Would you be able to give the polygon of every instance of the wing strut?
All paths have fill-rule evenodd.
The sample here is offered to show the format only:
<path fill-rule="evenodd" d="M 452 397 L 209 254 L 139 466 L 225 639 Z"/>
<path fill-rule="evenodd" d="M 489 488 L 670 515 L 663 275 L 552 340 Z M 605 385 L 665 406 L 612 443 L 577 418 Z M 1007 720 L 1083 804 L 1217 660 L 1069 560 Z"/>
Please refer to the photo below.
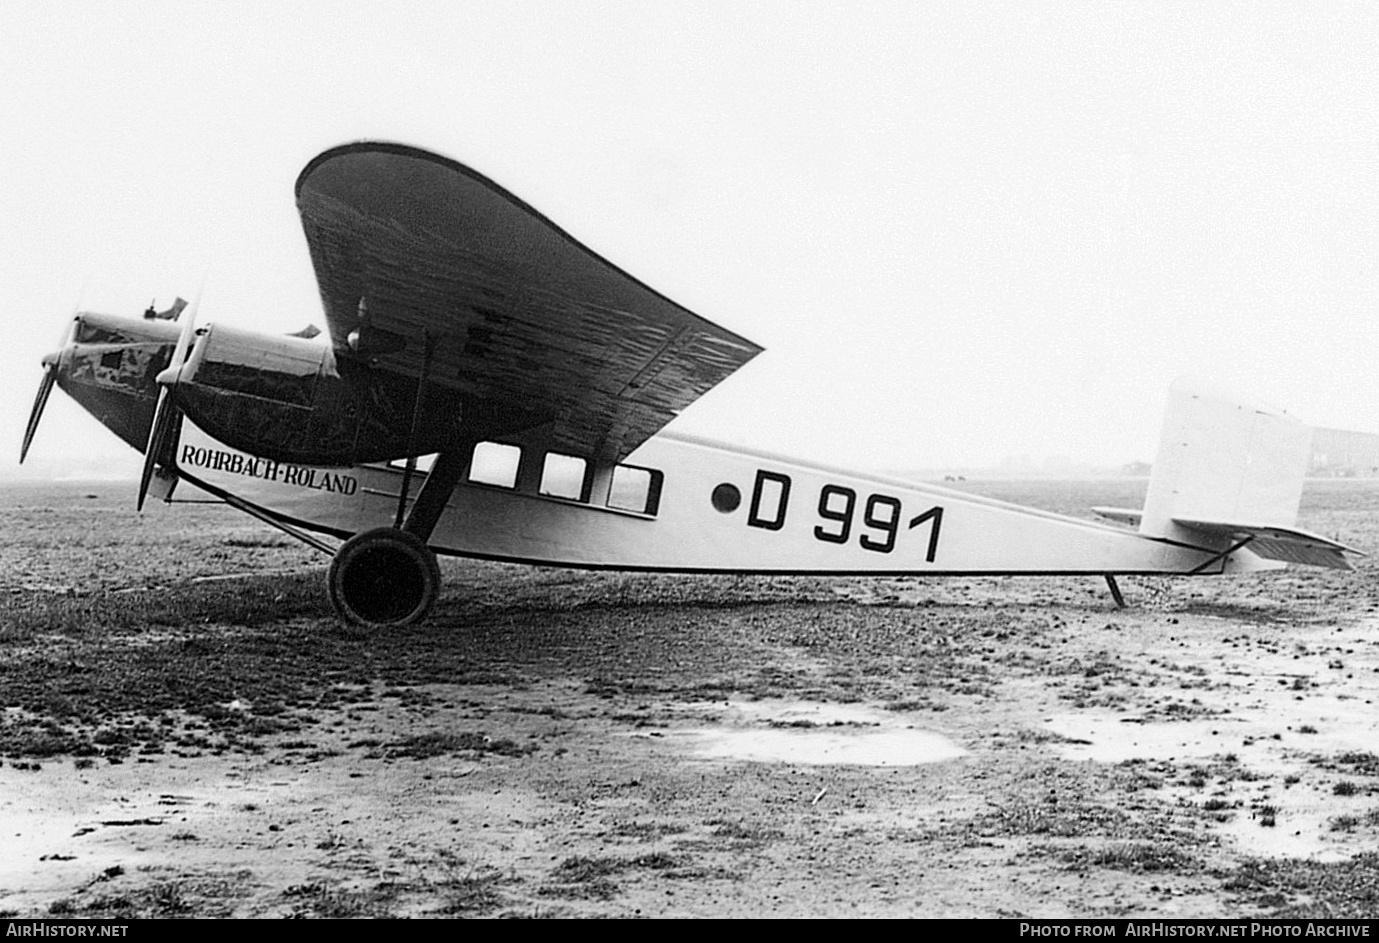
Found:
<path fill-rule="evenodd" d="M 1247 535 L 1225 550 L 1218 553 L 1198 566 L 1189 571 L 1189 575 L 1198 575 L 1214 564 L 1223 561 L 1233 553 L 1243 548 L 1254 540 L 1254 535 Z"/>
<path fill-rule="evenodd" d="M 441 452 L 426 477 L 411 509 L 407 511 L 411 483 L 416 467 L 416 442 L 425 407 L 425 397 L 438 340 L 437 335 L 427 330 L 421 368 L 418 375 L 411 429 L 409 436 L 408 457 L 400 490 L 394 527 L 427 542 L 456 485 L 460 482 L 477 440 L 465 435 L 457 436 L 457 447 Z"/>
<path fill-rule="evenodd" d="M 399 529 L 403 527 L 411 480 L 415 473 L 418 432 L 422 420 L 425 394 L 436 344 L 436 337 L 432 332 L 426 331 L 422 364 L 418 376 L 414 404 L 414 408 L 408 443 L 408 455 L 400 490 L 394 526 Z M 364 302 L 361 298 L 361 309 Z"/>

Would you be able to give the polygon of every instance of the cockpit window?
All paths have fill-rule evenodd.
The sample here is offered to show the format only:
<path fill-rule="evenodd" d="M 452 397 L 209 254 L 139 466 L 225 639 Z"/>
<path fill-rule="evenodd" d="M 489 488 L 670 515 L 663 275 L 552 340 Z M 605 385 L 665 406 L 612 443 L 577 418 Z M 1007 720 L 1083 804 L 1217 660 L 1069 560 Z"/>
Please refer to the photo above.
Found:
<path fill-rule="evenodd" d="M 129 344 L 149 339 L 136 337 L 125 331 L 88 323 L 82 319 L 73 337 L 75 343 L 88 344 Z"/>

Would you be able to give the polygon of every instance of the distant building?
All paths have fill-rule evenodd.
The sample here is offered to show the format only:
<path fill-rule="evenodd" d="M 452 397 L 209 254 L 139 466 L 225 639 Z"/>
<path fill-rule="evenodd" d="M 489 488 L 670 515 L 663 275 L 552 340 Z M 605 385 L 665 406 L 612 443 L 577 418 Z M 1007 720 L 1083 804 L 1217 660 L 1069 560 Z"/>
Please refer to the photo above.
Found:
<path fill-rule="evenodd" d="M 1311 475 L 1319 477 L 1379 477 L 1379 434 L 1319 428 L 1314 430 L 1309 470 Z"/>

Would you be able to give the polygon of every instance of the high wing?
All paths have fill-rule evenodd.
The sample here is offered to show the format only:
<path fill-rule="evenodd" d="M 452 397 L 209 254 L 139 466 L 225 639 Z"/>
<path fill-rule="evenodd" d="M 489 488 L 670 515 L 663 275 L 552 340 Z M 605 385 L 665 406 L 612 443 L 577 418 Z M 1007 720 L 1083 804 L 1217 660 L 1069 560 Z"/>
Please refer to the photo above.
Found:
<path fill-rule="evenodd" d="M 314 159 L 297 178 L 296 198 L 337 356 L 362 358 L 382 369 L 456 390 L 475 405 L 521 405 L 527 426 L 538 427 L 551 448 L 602 461 L 621 460 L 694 401 L 756 355 L 762 348 L 692 313 L 604 260 L 503 188 L 461 164 L 414 147 L 364 141 L 335 148 Z"/>

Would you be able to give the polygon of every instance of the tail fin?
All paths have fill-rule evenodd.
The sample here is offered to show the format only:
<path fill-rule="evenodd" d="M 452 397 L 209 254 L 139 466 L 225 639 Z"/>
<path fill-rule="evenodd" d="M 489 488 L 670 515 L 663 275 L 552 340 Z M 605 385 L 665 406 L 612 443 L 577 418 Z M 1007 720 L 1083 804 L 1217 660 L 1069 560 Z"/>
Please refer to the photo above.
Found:
<path fill-rule="evenodd" d="M 1104 516 L 1139 526 L 1140 533 L 1212 549 L 1233 568 L 1248 569 L 1288 562 L 1351 570 L 1343 554 L 1360 551 L 1295 527 L 1305 474 L 1309 464 L 1313 429 L 1279 410 L 1247 402 L 1196 379 L 1183 378 L 1172 386 L 1159 448 L 1142 512 L 1105 508 L 1095 509 Z M 1248 548 L 1252 556 L 1274 563 L 1249 565 L 1248 559 L 1232 558 L 1236 551 Z"/>
<path fill-rule="evenodd" d="M 1141 532 L 1153 536 L 1174 536 L 1176 518 L 1203 521 L 1244 521 L 1289 527 L 1295 523 L 1310 452 L 1312 428 L 1281 411 L 1246 402 L 1195 379 L 1183 378 L 1173 384 L 1141 522 Z"/>
<path fill-rule="evenodd" d="M 1313 429 L 1280 410 L 1249 403 L 1195 379 L 1181 379 L 1172 386 L 1164 426 L 1140 524 L 1140 533 L 1228 550 L 1246 547 L 1256 556 L 1269 560 L 1350 569 L 1342 553 L 1355 551 L 1339 543 L 1295 528 L 1297 513 L 1310 456 Z"/>

